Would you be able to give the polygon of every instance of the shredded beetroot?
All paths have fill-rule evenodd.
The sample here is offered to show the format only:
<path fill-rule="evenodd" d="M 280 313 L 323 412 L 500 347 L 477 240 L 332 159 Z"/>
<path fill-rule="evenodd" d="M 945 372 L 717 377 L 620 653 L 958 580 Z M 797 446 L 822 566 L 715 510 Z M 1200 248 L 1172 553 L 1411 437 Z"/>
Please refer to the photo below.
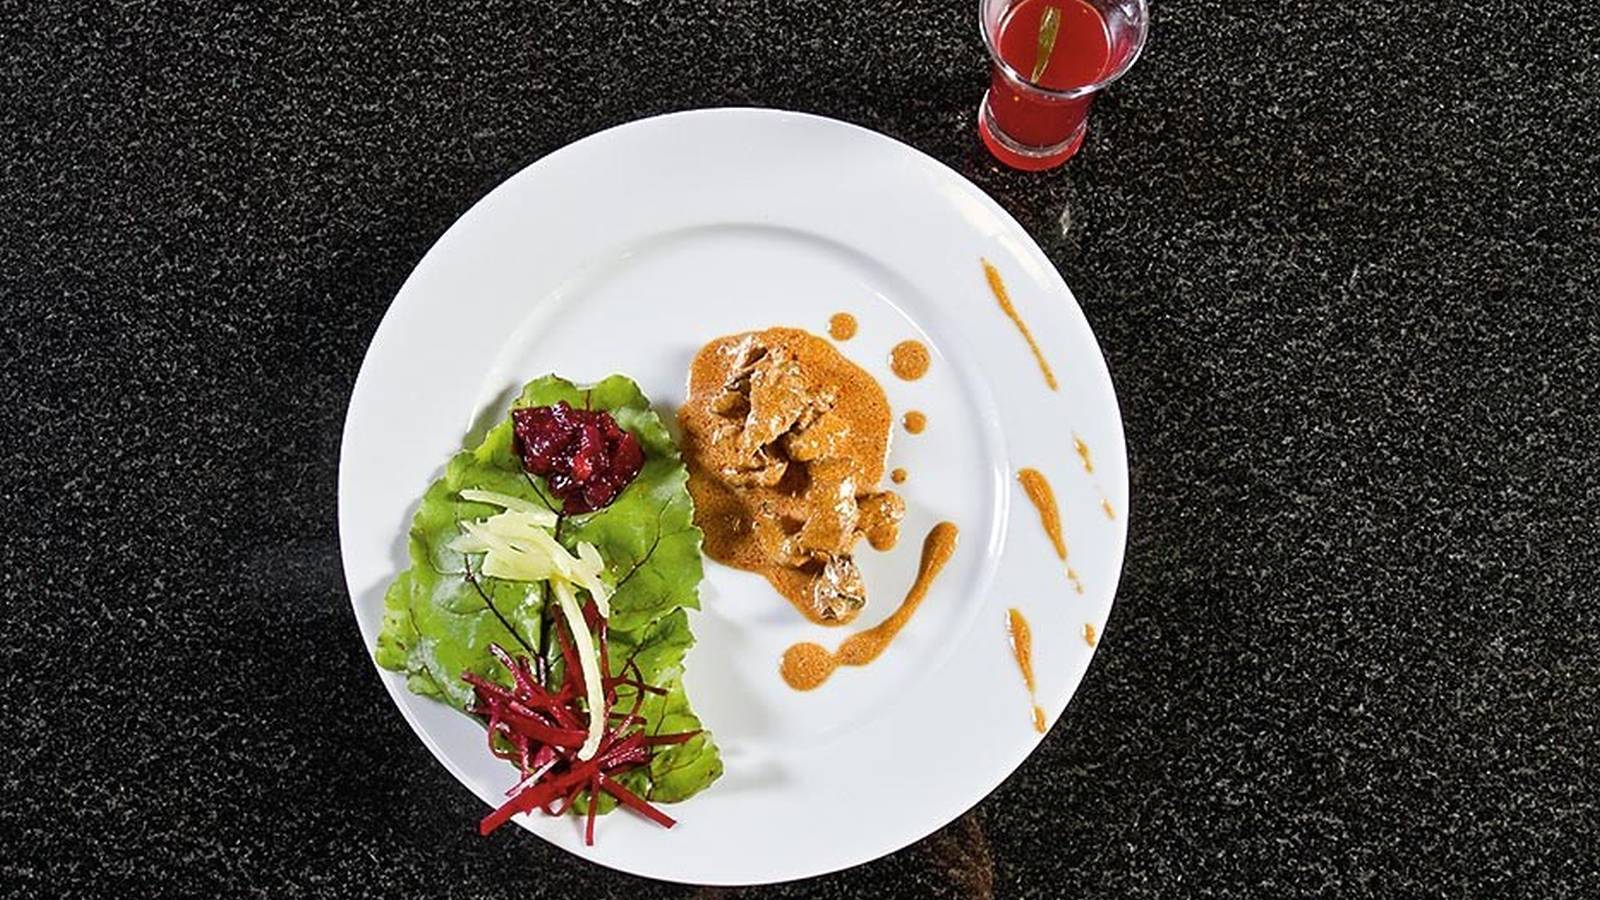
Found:
<path fill-rule="evenodd" d="M 608 506 L 637 475 L 645 462 L 642 448 L 636 436 L 620 428 L 608 412 L 575 409 L 564 401 L 552 406 L 513 409 L 512 414 L 515 443 L 526 471 L 544 478 L 551 492 L 563 502 L 563 512 L 570 515 L 588 512 Z"/>
<path fill-rule="evenodd" d="M 622 666 L 620 675 L 605 677 L 603 688 L 610 714 L 597 752 L 590 760 L 578 760 L 576 751 L 582 745 L 589 713 L 582 705 L 584 690 L 571 635 L 556 625 L 566 676 L 558 689 L 549 688 L 547 667 L 493 645 L 491 651 L 512 676 L 511 688 L 469 672 L 462 678 L 474 687 L 476 702 L 471 711 L 487 719 L 489 750 L 496 756 L 514 763 L 522 777 L 507 793 L 509 799 L 480 822 L 480 834 L 487 835 L 515 815 L 539 809 L 550 815 L 564 814 L 587 791 L 588 811 L 584 828 L 586 844 L 593 844 L 594 821 L 600 793 L 608 793 L 622 805 L 670 829 L 676 821 L 616 781 L 617 776 L 650 763 L 654 747 L 682 744 L 700 732 L 645 735 L 640 710 L 645 693 L 664 694 L 664 688 L 646 684 L 636 663 L 630 659 Z M 605 622 L 590 603 L 584 616 L 604 647 Z M 624 715 L 615 711 L 620 687 L 633 690 L 632 709 Z"/>

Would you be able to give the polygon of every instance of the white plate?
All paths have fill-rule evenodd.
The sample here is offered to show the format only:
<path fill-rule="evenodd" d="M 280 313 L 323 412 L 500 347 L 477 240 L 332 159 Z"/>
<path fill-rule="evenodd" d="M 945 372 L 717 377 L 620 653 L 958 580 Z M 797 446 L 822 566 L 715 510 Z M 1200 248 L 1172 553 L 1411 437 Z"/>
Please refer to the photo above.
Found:
<path fill-rule="evenodd" d="M 668 418 L 683 398 L 690 356 L 711 337 L 782 324 L 825 333 L 832 312 L 854 313 L 861 331 L 840 349 L 879 377 L 897 414 L 915 408 L 929 414 L 923 435 L 894 434 L 889 465 L 908 468 L 906 527 L 894 552 L 861 551 L 872 602 L 854 626 L 832 630 L 808 623 L 758 577 L 709 563 L 686 676 L 691 702 L 722 748 L 727 774 L 706 792 L 668 809 L 681 823 L 669 832 L 622 811 L 601 820 L 594 848 L 584 847 L 575 818 L 519 817 L 518 822 L 556 845 L 615 869 L 682 882 L 749 885 L 827 873 L 891 853 L 947 823 L 992 791 L 1040 741 L 1005 631 L 1007 607 L 1020 607 L 1033 623 L 1039 702 L 1055 722 L 1092 658 L 1081 627 L 1105 625 L 1122 563 L 1128 506 L 1124 441 L 1112 384 L 1089 325 L 1057 271 L 1017 222 L 972 184 L 924 154 L 873 132 L 824 118 L 765 110 L 719 109 L 647 119 L 586 138 L 534 163 L 475 204 L 432 248 L 400 291 L 377 331 L 356 383 L 345 426 L 338 491 L 344 568 L 365 645 L 375 643 L 386 585 L 405 565 L 404 534 L 420 494 L 475 424 L 501 414 L 522 382 L 550 371 L 585 382 L 619 370 L 635 378 Z M 831 645 L 890 614 L 911 582 L 923 536 L 940 519 L 960 525 L 960 547 L 924 605 L 887 653 L 870 667 L 841 669 L 818 691 L 795 693 L 777 675 L 782 649 L 800 639 Z M 497 804 L 514 771 L 485 752 L 482 729 L 462 713 L 407 692 L 400 676 L 381 673 L 394 702 L 437 758 L 483 801 Z M 1073 591 L 1013 473 L 1022 465 L 1041 469 L 1055 485 L 1082 594 Z M 1048 390 L 1016 327 L 1001 313 L 985 282 L 979 259 L 994 261 L 1061 380 L 1059 393 Z M 914 336 L 933 349 L 933 369 L 919 382 L 898 381 L 887 369 L 889 347 Z M 1073 452 L 1075 433 L 1094 450 L 1092 476 Z"/>

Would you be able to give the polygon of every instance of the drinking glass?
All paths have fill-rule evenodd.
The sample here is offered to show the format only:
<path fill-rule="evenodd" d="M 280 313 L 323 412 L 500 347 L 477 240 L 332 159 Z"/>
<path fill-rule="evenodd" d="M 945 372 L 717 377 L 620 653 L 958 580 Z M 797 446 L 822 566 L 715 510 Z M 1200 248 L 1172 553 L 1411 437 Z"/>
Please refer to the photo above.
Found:
<path fill-rule="evenodd" d="M 1083 143 L 1089 109 L 1097 93 L 1131 68 L 1144 46 L 1148 23 L 1147 0 L 979 0 L 980 27 L 991 62 L 991 84 L 980 105 L 978 123 L 981 139 L 998 160 L 1015 168 L 1034 171 L 1057 167 L 1072 157 Z"/>

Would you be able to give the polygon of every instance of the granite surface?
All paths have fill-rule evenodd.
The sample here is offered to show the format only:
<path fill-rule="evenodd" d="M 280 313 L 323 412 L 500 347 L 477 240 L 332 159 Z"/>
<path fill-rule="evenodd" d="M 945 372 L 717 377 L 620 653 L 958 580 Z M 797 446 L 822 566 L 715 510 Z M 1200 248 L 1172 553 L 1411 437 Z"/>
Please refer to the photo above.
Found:
<path fill-rule="evenodd" d="M 350 2 L 271 11 L 252 5 L 0 1 L 0 500 L 4 638 L 0 643 L 0 893 L 9 896 L 529 897 L 622 896 L 1590 897 L 1600 895 L 1600 396 L 1600 137 L 1600 8 L 1588 3 L 1157 3 L 1147 57 L 1100 102 L 1082 155 L 1055 175 L 1004 172 L 977 148 L 971 118 L 986 78 L 971 2 Z M 513 829 L 481 841 L 469 827 L 481 810 L 415 739 L 386 698 L 357 635 L 343 587 L 335 528 L 335 469 L 344 408 L 364 349 L 387 303 L 433 239 L 486 190 L 541 155 L 596 130 L 657 112 L 734 103 L 801 109 L 861 123 L 911 143 L 971 177 L 1028 226 L 1074 288 L 1104 347 L 1126 415 L 1135 513 L 1120 598 L 1088 679 L 1038 753 L 975 810 L 927 841 L 855 870 L 764 891 L 702 892 L 603 872 Z"/>

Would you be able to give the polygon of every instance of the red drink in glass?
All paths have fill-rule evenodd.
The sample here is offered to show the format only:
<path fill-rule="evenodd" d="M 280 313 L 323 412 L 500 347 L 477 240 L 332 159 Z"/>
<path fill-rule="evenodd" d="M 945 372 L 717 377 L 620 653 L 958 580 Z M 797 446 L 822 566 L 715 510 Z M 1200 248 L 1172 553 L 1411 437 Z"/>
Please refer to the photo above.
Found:
<path fill-rule="evenodd" d="M 1086 118 L 1096 92 L 1128 70 L 1143 47 L 1147 20 L 1146 0 L 980 0 L 980 21 L 992 63 L 991 86 L 980 109 L 979 129 L 986 146 L 1003 162 L 1019 169 L 1040 170 L 1063 164 L 1081 145 L 1086 127 Z"/>

